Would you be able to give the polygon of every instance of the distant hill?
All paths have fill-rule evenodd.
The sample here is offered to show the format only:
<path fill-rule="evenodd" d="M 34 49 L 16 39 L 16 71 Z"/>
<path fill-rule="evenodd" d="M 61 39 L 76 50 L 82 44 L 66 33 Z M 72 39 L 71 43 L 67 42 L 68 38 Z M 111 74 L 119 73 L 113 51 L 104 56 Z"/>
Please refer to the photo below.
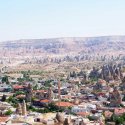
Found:
<path fill-rule="evenodd" d="M 64 54 L 75 53 L 79 54 L 84 53 L 90 54 L 99 53 L 105 54 L 108 53 L 124 53 L 125 51 L 125 36 L 102 36 L 98 37 L 80 37 L 62 38 L 42 39 L 23 39 L 19 40 L 11 41 L 0 42 L 0 50 L 5 49 L 13 51 L 16 53 L 18 53 L 22 52 L 22 49 L 26 51 L 27 53 L 32 51 L 37 53 L 38 52 L 52 54 Z"/>

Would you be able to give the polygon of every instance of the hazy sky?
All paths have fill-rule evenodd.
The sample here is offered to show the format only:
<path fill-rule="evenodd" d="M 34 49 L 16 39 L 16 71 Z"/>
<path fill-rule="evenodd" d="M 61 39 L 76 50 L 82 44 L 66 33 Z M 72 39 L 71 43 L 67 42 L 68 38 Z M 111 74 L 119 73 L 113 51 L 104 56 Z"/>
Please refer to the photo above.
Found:
<path fill-rule="evenodd" d="M 1 0 L 0 3 L 0 41 L 19 39 L 34 38 L 40 38 L 63 37 L 68 37 L 72 36 L 75 37 L 79 36 L 83 37 L 88 36 L 113 35 L 125 35 L 125 0 Z"/>

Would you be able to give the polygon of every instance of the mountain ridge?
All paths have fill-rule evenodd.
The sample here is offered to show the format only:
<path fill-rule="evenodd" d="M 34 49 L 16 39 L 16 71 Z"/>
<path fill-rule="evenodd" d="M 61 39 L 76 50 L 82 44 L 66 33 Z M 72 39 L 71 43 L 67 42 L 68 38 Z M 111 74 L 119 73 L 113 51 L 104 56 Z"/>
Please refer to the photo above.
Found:
<path fill-rule="evenodd" d="M 108 53 L 117 54 L 123 54 L 125 50 L 125 36 L 100 36 L 96 37 L 66 37 L 58 38 L 40 39 L 23 39 L 10 41 L 2 42 L 0 43 L 0 47 L 1 51 L 7 49 L 6 52 L 6 53 L 11 52 L 9 53 L 14 53 L 17 55 L 27 54 L 31 55 L 33 52 L 36 55 L 41 53 L 41 54 L 45 53 L 46 54 L 57 54 L 55 55 L 62 54 L 75 54 L 77 55 L 82 53 L 91 55 L 100 53 L 101 54 L 110 54 Z"/>
<path fill-rule="evenodd" d="M 97 36 L 83 37 L 62 37 L 48 38 L 40 38 L 36 39 L 38 38 L 29 39 L 31 38 L 27 39 L 23 39 L 11 40 L 1 41 L 0 43 L 12 42 L 13 40 L 13 42 L 16 41 L 14 42 L 19 41 L 25 41 L 29 40 L 27 41 L 38 40 L 54 40 L 67 39 L 91 39 L 96 38 L 94 39 L 103 38 L 108 38 L 106 37 L 111 38 L 125 38 L 125 35 L 108 35 L 104 36 Z"/>

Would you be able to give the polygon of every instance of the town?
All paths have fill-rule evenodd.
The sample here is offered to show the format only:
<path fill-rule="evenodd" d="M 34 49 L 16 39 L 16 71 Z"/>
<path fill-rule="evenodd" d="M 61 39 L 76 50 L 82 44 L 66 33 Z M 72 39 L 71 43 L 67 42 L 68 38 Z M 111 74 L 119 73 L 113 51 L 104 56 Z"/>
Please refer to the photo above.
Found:
<path fill-rule="evenodd" d="M 0 125 L 125 125 L 125 0 L 1 0 L 0 3 Z"/>
<path fill-rule="evenodd" d="M 34 76 L 32 71 L 23 71 L 19 73 L 15 74 L 6 70 L 3 68 L 1 72 L 0 89 L 0 95 L 1 99 L 0 104 L 0 121 L 2 125 L 7 124 L 13 124 L 18 125 L 22 124 L 37 125 L 70 125 L 106 125 L 104 124 L 110 125 L 121 124 L 125 122 L 125 94 L 124 90 L 125 84 L 125 68 L 123 64 L 114 64 L 110 63 L 112 64 L 107 64 L 102 66 L 98 68 L 94 67 L 88 72 L 82 70 L 78 72 L 74 71 L 69 73 L 68 75 L 64 75 L 53 78 L 47 77 L 50 79 L 40 77 L 40 75 L 35 75 L 39 73 L 34 71 Z"/>

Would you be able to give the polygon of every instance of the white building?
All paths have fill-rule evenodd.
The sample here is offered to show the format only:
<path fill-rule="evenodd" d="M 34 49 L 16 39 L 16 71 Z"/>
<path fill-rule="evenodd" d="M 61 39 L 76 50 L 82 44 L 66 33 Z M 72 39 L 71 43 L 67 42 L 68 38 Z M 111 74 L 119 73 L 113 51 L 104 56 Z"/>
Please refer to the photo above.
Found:
<path fill-rule="evenodd" d="M 91 110 L 95 110 L 96 109 L 96 105 L 92 104 L 85 103 L 77 106 L 72 107 L 72 110 L 70 110 L 74 113 L 85 112 L 90 112 Z"/>

